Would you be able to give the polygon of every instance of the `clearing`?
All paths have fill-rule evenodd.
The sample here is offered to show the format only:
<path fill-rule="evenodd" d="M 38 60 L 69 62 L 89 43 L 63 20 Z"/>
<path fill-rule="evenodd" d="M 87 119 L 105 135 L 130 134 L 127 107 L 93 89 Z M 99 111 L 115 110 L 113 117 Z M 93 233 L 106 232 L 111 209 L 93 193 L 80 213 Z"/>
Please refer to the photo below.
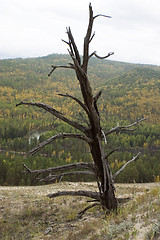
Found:
<path fill-rule="evenodd" d="M 48 194 L 63 190 L 90 190 L 96 191 L 97 188 L 96 183 L 84 183 L 62 182 L 57 184 L 39 186 L 11 187 L 6 187 L 0 186 L 0 239 L 5 240 L 15 239 L 28 240 L 52 240 L 64 240 L 79 240 L 83 239 L 94 240 L 110 240 L 114 239 L 121 240 L 133 239 L 142 240 L 160 239 L 160 183 L 134 184 L 115 184 L 117 197 L 126 198 L 130 197 L 130 200 L 120 204 L 119 203 L 118 214 L 112 213 L 106 216 L 100 207 L 96 207 L 89 210 L 80 218 L 78 218 L 78 213 L 90 204 L 85 197 L 74 197 L 70 196 L 58 197 L 54 199 L 50 199 L 45 196 Z"/>

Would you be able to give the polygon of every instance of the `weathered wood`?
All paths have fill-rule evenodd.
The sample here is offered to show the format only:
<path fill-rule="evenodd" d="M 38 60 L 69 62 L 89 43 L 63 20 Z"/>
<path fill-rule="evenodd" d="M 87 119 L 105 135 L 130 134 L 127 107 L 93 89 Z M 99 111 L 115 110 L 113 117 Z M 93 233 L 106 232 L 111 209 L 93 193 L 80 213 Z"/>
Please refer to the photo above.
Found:
<path fill-rule="evenodd" d="M 119 123 L 116 124 L 118 125 L 107 132 L 105 134 L 106 136 L 114 132 L 127 131 L 133 131 L 136 129 L 129 129 L 134 126 L 135 126 L 139 123 L 143 121 L 150 119 L 148 118 L 141 118 L 143 119 L 139 119 L 133 123 L 126 126 L 119 126 Z"/>
<path fill-rule="evenodd" d="M 84 110 L 87 114 L 88 116 L 89 113 L 87 107 L 83 104 L 85 103 L 83 103 L 78 99 L 75 97 L 71 95 L 66 93 L 67 94 L 58 94 L 59 96 L 68 97 L 76 101 Z"/>
<path fill-rule="evenodd" d="M 26 164 L 23 164 L 24 168 L 30 173 L 34 174 L 35 173 L 39 174 L 46 173 L 55 173 L 60 172 L 76 169 L 85 169 L 91 171 L 95 172 L 94 171 L 94 168 L 93 163 L 75 163 L 73 164 L 69 164 L 55 167 L 51 168 L 43 169 L 39 169 L 33 170 L 26 166 Z"/>
<path fill-rule="evenodd" d="M 52 75 L 50 74 L 54 73 L 52 72 L 58 68 L 63 68 L 70 69 L 74 69 L 74 66 L 72 65 L 67 65 L 69 66 L 65 65 L 61 65 L 57 66 L 52 66 L 52 69 L 48 75 L 48 77 Z"/>
<path fill-rule="evenodd" d="M 61 138 L 63 139 L 66 138 L 74 138 L 83 140 L 87 142 L 88 143 L 92 141 L 92 140 L 87 137 L 83 135 L 78 134 L 66 133 L 60 133 L 56 135 L 55 135 L 41 143 L 36 147 L 30 151 L 30 154 L 33 155 L 39 151 L 44 147 L 54 141 Z"/>
<path fill-rule="evenodd" d="M 113 178 L 115 179 L 124 169 L 128 164 L 136 160 L 141 153 L 140 152 L 130 160 L 123 165 L 114 175 Z"/>
<path fill-rule="evenodd" d="M 120 149 L 115 149 L 113 150 L 106 155 L 105 156 L 106 161 L 110 155 L 114 153 L 114 152 L 119 150 Z"/>
<path fill-rule="evenodd" d="M 92 93 L 92 89 L 87 74 L 89 60 L 93 56 L 99 59 L 109 58 L 113 53 L 112 51 L 102 58 L 95 51 L 90 54 L 89 51 L 89 45 L 96 33 L 92 33 L 93 23 L 96 18 L 100 16 L 110 18 L 110 16 L 99 14 L 94 16 L 91 4 L 89 4 L 89 20 L 87 32 L 84 39 L 82 61 L 78 49 L 73 37 L 70 27 L 67 29 L 68 41 L 64 41 L 69 47 L 68 51 L 73 62 L 68 65 L 64 65 L 52 66 L 52 69 L 49 75 L 51 75 L 56 68 L 72 68 L 75 72 L 79 83 L 83 101 L 80 100 L 68 94 L 58 94 L 61 96 L 70 98 L 77 102 L 82 109 L 86 114 L 88 118 L 87 127 L 79 123 L 66 118 L 63 114 L 47 104 L 28 102 L 23 101 L 16 105 L 27 105 L 39 107 L 49 112 L 64 122 L 70 125 L 81 132 L 83 134 L 60 133 L 48 139 L 29 152 L 33 154 L 42 149 L 46 145 L 59 138 L 77 138 L 85 141 L 89 146 L 93 161 L 93 164 L 87 163 L 71 164 L 64 166 L 38 170 L 31 170 L 25 164 L 25 167 L 29 173 L 37 174 L 35 175 L 38 176 L 42 173 L 55 173 L 57 174 L 41 179 L 45 181 L 53 181 L 66 175 L 75 174 L 94 174 L 96 179 L 99 192 L 83 191 L 64 191 L 46 195 L 51 198 L 62 196 L 70 195 L 75 196 L 84 196 L 92 198 L 100 202 L 101 206 L 105 209 L 112 210 L 117 210 L 117 206 L 118 202 L 115 196 L 114 179 L 127 165 L 132 162 L 138 157 L 139 153 L 128 162 L 120 169 L 113 176 L 109 164 L 108 157 L 118 149 L 116 149 L 106 154 L 104 149 L 103 138 L 106 144 L 107 143 L 106 136 L 114 132 L 125 131 L 134 131 L 130 128 L 149 118 L 140 119 L 130 125 L 124 126 L 120 126 L 118 125 L 105 133 L 101 128 L 99 112 L 98 111 L 97 102 L 103 91 L 99 91 L 94 97 Z M 74 170 L 77 169 L 84 169 L 88 171 L 81 171 L 67 172 L 70 170 Z M 86 207 L 81 213 L 85 212 L 90 207 Z M 97 203 L 90 206 L 92 207 L 98 204 Z M 64 174 L 63 171 L 67 171 Z"/>
<path fill-rule="evenodd" d="M 81 218 L 84 213 L 88 210 L 96 206 L 101 206 L 100 203 L 95 203 L 93 204 L 88 206 L 83 210 L 80 212 L 79 213 L 79 218 Z"/>
<path fill-rule="evenodd" d="M 92 54 L 91 53 L 89 57 L 90 59 L 93 55 L 94 56 L 99 59 L 105 59 L 109 57 L 115 53 L 113 52 L 111 52 L 107 54 L 107 55 L 102 57 L 98 55 L 97 54 L 95 50 Z"/>
<path fill-rule="evenodd" d="M 95 176 L 94 172 L 92 171 L 71 171 L 73 172 L 68 172 L 62 173 L 55 175 L 50 175 L 43 179 L 40 179 L 40 182 L 49 183 L 53 183 L 57 181 L 58 182 L 60 182 L 61 181 L 63 177 L 73 175 L 82 175 L 80 176 L 85 175 L 90 175 Z"/>
<path fill-rule="evenodd" d="M 100 197 L 98 192 L 86 191 L 78 190 L 80 191 L 62 191 L 51 194 L 48 194 L 47 197 L 52 198 L 58 197 L 61 196 L 82 196 L 92 198 L 96 200 L 100 201 Z"/>
<path fill-rule="evenodd" d="M 16 106 L 25 105 L 35 106 L 43 109 L 49 112 L 53 115 L 55 116 L 64 122 L 65 122 L 72 126 L 80 131 L 85 133 L 87 130 L 88 129 L 84 126 L 78 123 L 79 122 L 72 121 L 64 116 L 63 114 L 55 109 L 51 106 L 47 104 L 43 103 L 21 101 L 20 103 L 16 104 Z"/>
<path fill-rule="evenodd" d="M 87 114 L 89 122 L 88 123 L 88 128 L 75 121 L 72 121 L 65 117 L 62 114 L 52 107 L 43 103 L 39 103 L 25 102 L 23 101 L 16 105 L 27 105 L 36 106 L 44 109 L 63 121 L 67 123 L 82 132 L 85 135 L 75 134 L 71 134 L 61 133 L 56 135 L 40 144 L 39 146 L 29 152 L 33 154 L 40 150 L 46 145 L 54 140 L 59 138 L 70 137 L 79 138 L 86 141 L 89 145 L 90 150 L 94 163 L 94 173 L 97 180 L 101 202 L 104 208 L 115 209 L 117 208 L 112 178 L 108 164 L 105 160 L 105 155 L 102 143 L 102 131 L 100 123 L 100 119 L 98 109 L 96 104 L 102 92 L 103 91 L 99 91 L 93 98 L 92 89 L 87 75 L 88 63 L 91 56 L 89 53 L 89 45 L 95 34 L 92 34 L 92 30 L 94 19 L 100 16 L 108 17 L 105 15 L 98 14 L 100 15 L 93 16 L 93 12 L 91 4 L 89 6 L 89 22 L 86 35 L 84 39 L 83 56 L 82 66 L 81 64 L 81 60 L 78 49 L 74 40 L 70 27 L 67 28 L 68 42 L 65 41 L 69 47 L 68 51 L 74 63 L 67 66 L 62 65 L 56 66 L 52 66 L 52 70 L 50 74 L 57 68 L 70 68 L 74 69 L 78 80 L 80 84 L 80 87 L 84 103 L 74 97 L 70 95 L 65 94 L 61 94 L 61 96 L 69 97 L 75 100 L 82 108 Z M 100 58 L 95 52 L 91 55 Z M 105 58 L 113 54 L 114 53 L 109 53 Z M 30 172 L 30 169 L 25 168 Z M 37 172 L 38 175 L 41 172 Z M 49 172 L 51 170 L 46 170 Z"/>

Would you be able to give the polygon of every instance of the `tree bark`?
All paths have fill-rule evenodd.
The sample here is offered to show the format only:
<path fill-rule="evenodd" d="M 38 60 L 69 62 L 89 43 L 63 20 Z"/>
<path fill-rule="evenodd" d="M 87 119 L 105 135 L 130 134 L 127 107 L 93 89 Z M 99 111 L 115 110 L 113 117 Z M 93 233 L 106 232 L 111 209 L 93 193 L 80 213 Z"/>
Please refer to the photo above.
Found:
<path fill-rule="evenodd" d="M 68 195 L 85 196 L 90 197 L 99 201 L 104 209 L 113 210 L 117 210 L 117 200 L 115 196 L 115 190 L 113 181 L 116 176 L 122 171 L 127 164 L 133 161 L 139 154 L 135 158 L 131 160 L 113 176 L 109 166 L 108 159 L 109 155 L 113 153 L 116 149 L 112 151 L 106 155 L 104 150 L 103 141 L 103 136 L 106 143 L 106 136 L 114 132 L 121 131 L 133 131 L 134 129 L 129 128 L 146 119 L 141 119 L 134 123 L 127 126 L 123 126 L 121 127 L 118 125 L 110 130 L 109 132 L 105 133 L 101 130 L 100 118 L 97 106 L 97 101 L 101 95 L 102 91 L 98 92 L 94 98 L 92 93 L 92 89 L 89 82 L 87 74 L 88 66 L 89 59 L 94 56 L 100 59 L 107 58 L 113 54 L 113 52 L 108 53 L 105 57 L 101 57 L 97 55 L 95 50 L 92 54 L 89 54 L 89 45 L 93 38 L 95 34 L 95 32 L 92 36 L 92 29 L 94 20 L 98 17 L 110 17 L 108 16 L 99 14 L 93 17 L 93 12 L 91 4 L 89 6 L 89 22 L 87 32 L 84 40 L 82 61 L 79 52 L 71 32 L 71 28 L 67 28 L 68 42 L 63 40 L 69 47 L 68 51 L 73 61 L 73 63 L 66 66 L 63 65 L 53 66 L 49 76 L 58 68 L 69 68 L 74 70 L 80 85 L 81 95 L 82 93 L 83 102 L 73 96 L 67 94 L 58 94 L 63 97 L 68 97 L 77 102 L 82 109 L 84 110 L 88 117 L 87 127 L 77 122 L 71 120 L 67 118 L 61 113 L 52 107 L 46 104 L 42 103 L 25 102 L 23 101 L 16 105 L 29 105 L 38 107 L 43 109 L 49 112 L 64 122 L 72 126 L 82 134 L 60 133 L 50 138 L 42 143 L 37 147 L 35 149 L 31 150 L 31 154 L 35 154 L 36 152 L 40 150 L 46 145 L 58 138 L 69 138 L 69 137 L 82 139 L 82 140 L 86 141 L 89 146 L 90 150 L 93 160 L 93 164 L 79 164 L 64 166 L 56 168 L 49 169 L 35 170 L 33 171 L 26 166 L 27 171 L 31 173 L 36 173 L 38 177 L 41 173 L 45 172 L 52 173 L 50 172 L 62 171 L 65 169 L 71 169 L 76 168 L 89 169 L 89 171 L 82 172 L 82 174 L 86 173 L 95 175 L 97 182 L 99 193 L 88 192 L 84 191 L 72 192 L 61 192 L 48 195 L 48 197 L 55 197 L 64 195 Z M 59 177 L 66 174 L 60 173 L 53 176 L 54 177 Z M 69 172 L 68 174 L 73 174 Z"/>
<path fill-rule="evenodd" d="M 38 107 L 44 109 L 63 121 L 67 123 L 75 128 L 80 131 L 83 135 L 78 134 L 60 133 L 47 140 L 31 151 L 32 156 L 43 147 L 54 140 L 60 138 L 68 137 L 79 138 L 86 141 L 89 145 L 90 151 L 91 152 L 94 164 L 94 174 L 95 174 L 99 190 L 99 198 L 102 205 L 105 208 L 114 210 L 117 209 L 117 201 L 114 194 L 114 190 L 111 173 L 109 169 L 108 163 L 105 159 L 105 155 L 104 150 L 102 144 L 102 135 L 100 123 L 100 119 L 97 106 L 97 102 L 101 94 L 101 90 L 95 97 L 93 97 L 92 90 L 87 74 L 88 64 L 89 59 L 93 56 L 100 58 L 94 51 L 90 56 L 89 53 L 89 45 L 93 38 L 95 34 L 92 35 L 92 30 L 94 19 L 100 16 L 109 17 L 104 15 L 99 14 L 94 17 L 92 7 L 90 3 L 89 8 L 89 22 L 87 32 L 84 39 L 83 54 L 82 64 L 81 62 L 81 58 L 77 47 L 71 32 L 70 26 L 68 29 L 67 27 L 68 42 L 63 40 L 69 47 L 69 53 L 74 63 L 66 66 L 63 65 L 53 66 L 49 76 L 58 68 L 69 68 L 74 70 L 80 85 L 80 88 L 84 102 L 68 94 L 60 94 L 60 96 L 69 97 L 76 101 L 82 108 L 86 112 L 89 121 L 88 128 L 78 123 L 67 118 L 61 113 L 52 107 L 48 105 L 43 103 L 39 103 L 27 102 L 22 101 L 16 106 L 23 105 L 29 105 Z M 44 171 L 37 171 L 37 177 Z M 114 53 L 110 53 L 101 59 L 108 57 Z M 28 172 L 34 172 L 25 166 Z"/>

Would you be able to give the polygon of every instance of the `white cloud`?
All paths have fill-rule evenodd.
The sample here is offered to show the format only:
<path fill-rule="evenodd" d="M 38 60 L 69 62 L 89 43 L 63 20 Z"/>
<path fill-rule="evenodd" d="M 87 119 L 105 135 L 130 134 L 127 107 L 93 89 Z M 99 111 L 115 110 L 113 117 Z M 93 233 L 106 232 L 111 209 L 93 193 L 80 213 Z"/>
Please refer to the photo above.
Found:
<path fill-rule="evenodd" d="M 67 46 L 60 39 L 67 39 L 66 31 L 66 27 L 71 26 L 72 31 L 76 42 L 82 54 L 82 45 L 88 22 L 88 6 L 90 1 L 83 0 L 79 1 L 71 0 L 61 0 L 57 1 L 49 0 L 0 0 L 0 27 L 1 31 L 0 58 L 25 57 L 43 56 L 52 53 L 67 53 Z M 160 65 L 160 50 L 159 46 L 160 34 L 160 16 L 159 12 L 160 6 L 160 2 L 156 0 L 92 0 L 93 11 L 95 15 L 101 13 L 111 15 L 113 19 L 99 18 L 96 19 L 93 30 L 95 30 L 96 34 L 91 45 L 91 50 L 97 50 L 98 54 L 104 55 L 107 52 L 113 51 L 116 53 L 109 59 L 132 62 L 136 62 Z"/>

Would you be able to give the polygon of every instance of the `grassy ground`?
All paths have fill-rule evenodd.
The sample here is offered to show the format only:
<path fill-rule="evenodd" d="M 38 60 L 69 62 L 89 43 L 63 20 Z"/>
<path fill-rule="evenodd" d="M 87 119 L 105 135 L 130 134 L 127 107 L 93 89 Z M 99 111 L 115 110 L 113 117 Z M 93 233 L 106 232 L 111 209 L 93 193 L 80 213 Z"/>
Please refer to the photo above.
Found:
<path fill-rule="evenodd" d="M 83 197 L 59 197 L 54 199 L 50 199 L 46 197 L 47 194 L 62 190 L 74 190 L 78 189 L 85 190 L 96 190 L 96 183 L 58 183 L 53 185 L 30 187 L 0 187 L 0 239 L 5 240 L 15 239 L 26 240 L 34 239 L 35 240 L 58 240 L 79 240 L 83 239 L 94 240 L 109 240 L 113 239 L 124 240 L 130 239 L 145 240 L 149 240 L 160 239 L 160 183 L 140 184 L 117 184 L 116 187 L 118 197 L 130 197 L 131 199 L 125 203 L 119 205 L 118 214 L 112 213 L 106 216 L 99 207 L 91 209 L 87 212 L 79 219 L 78 217 L 78 212 L 84 209 L 89 203 L 87 203 L 87 199 Z"/>

